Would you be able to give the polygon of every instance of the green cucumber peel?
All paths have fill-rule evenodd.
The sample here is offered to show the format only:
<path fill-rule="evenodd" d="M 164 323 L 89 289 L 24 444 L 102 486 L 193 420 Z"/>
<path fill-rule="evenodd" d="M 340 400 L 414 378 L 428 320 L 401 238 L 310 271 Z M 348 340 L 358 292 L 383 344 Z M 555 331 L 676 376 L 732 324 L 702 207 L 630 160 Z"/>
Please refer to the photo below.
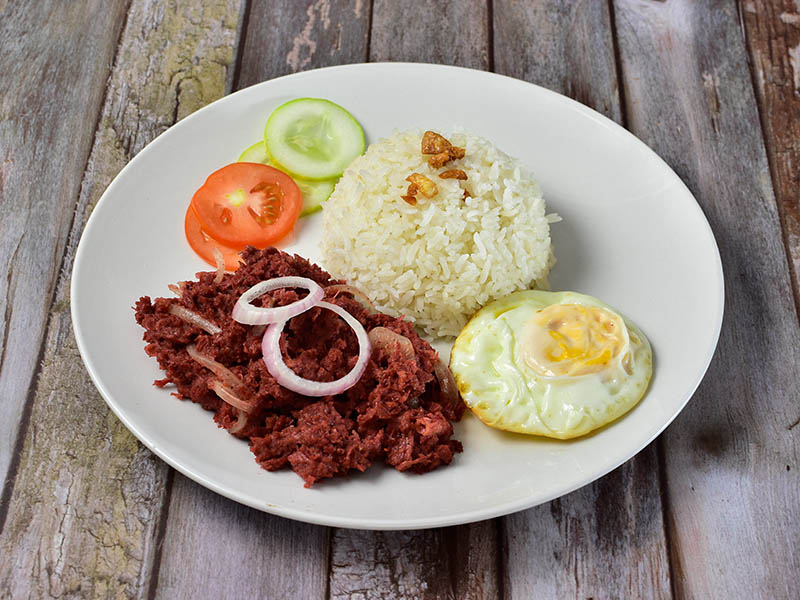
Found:
<path fill-rule="evenodd" d="M 299 98 L 282 104 L 273 111 L 265 126 L 265 145 L 272 160 L 283 167 L 291 175 L 310 180 L 323 180 L 339 177 L 352 160 L 364 152 L 365 144 L 364 132 L 357 120 L 342 107 L 328 100 L 312 98 Z"/>

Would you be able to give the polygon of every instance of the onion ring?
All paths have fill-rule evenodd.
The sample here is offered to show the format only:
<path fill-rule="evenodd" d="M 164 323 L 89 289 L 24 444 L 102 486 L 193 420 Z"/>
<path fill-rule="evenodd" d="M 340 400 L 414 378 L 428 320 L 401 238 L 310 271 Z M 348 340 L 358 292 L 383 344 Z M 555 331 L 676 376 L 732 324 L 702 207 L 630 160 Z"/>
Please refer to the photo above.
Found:
<path fill-rule="evenodd" d="M 434 373 L 440 385 L 441 394 L 450 401 L 453 407 L 457 407 L 460 397 L 457 385 L 451 371 L 447 365 L 437 356 L 434 366 Z"/>
<path fill-rule="evenodd" d="M 322 301 L 315 305 L 330 310 L 339 315 L 355 332 L 359 345 L 359 352 L 357 362 L 351 371 L 341 378 L 331 382 L 320 382 L 306 379 L 299 376 L 284 362 L 280 348 L 280 336 L 288 320 L 270 325 L 267 329 L 262 340 L 263 359 L 269 372 L 281 386 L 305 396 L 320 397 L 338 394 L 352 387 L 359 381 L 365 370 L 371 354 L 371 345 L 367 334 L 360 322 L 339 306 Z"/>
<path fill-rule="evenodd" d="M 243 380 L 229 369 L 214 359 L 199 352 L 194 344 L 189 344 L 185 349 L 191 358 L 214 373 L 222 382 L 233 390 L 239 391 L 244 385 Z"/>
<path fill-rule="evenodd" d="M 221 332 L 223 330 L 215 324 L 209 321 L 203 317 L 181 305 L 173 303 L 169 307 L 168 312 L 180 318 L 186 322 L 200 328 L 213 335 Z"/>
<path fill-rule="evenodd" d="M 238 410 L 238 417 L 236 423 L 228 430 L 232 434 L 236 434 L 240 432 L 247 424 L 248 419 L 246 411 Z"/>
<path fill-rule="evenodd" d="M 223 279 L 225 272 L 225 261 L 224 257 L 222 253 L 217 247 L 212 247 L 212 253 L 216 263 L 217 272 L 213 282 L 218 285 Z"/>
<path fill-rule="evenodd" d="M 412 360 L 416 358 L 416 354 L 410 339 L 387 328 L 378 326 L 369 331 L 368 336 L 373 347 L 385 349 L 388 353 L 397 352 L 404 358 L 408 360 Z"/>
<path fill-rule="evenodd" d="M 341 292 L 350 294 L 356 302 L 357 301 L 366 310 L 371 314 L 375 314 L 378 312 L 373 303 L 365 293 L 356 287 L 346 284 L 335 284 L 325 288 L 326 293 L 332 292 L 334 297 Z"/>
<path fill-rule="evenodd" d="M 233 309 L 232 318 L 239 323 L 250 325 L 256 325 L 278 323 L 284 322 L 316 305 L 324 294 L 323 289 L 313 280 L 303 277 L 279 277 L 263 281 L 253 286 L 242 294 L 237 301 Z M 281 288 L 302 288 L 309 291 L 308 295 L 300 300 L 284 306 L 265 308 L 252 305 L 252 301 L 269 291 Z"/>
<path fill-rule="evenodd" d="M 220 381 L 216 379 L 211 386 L 211 388 L 223 401 L 237 409 L 246 413 L 250 413 L 252 411 L 252 407 L 245 401 L 238 396 Z"/>

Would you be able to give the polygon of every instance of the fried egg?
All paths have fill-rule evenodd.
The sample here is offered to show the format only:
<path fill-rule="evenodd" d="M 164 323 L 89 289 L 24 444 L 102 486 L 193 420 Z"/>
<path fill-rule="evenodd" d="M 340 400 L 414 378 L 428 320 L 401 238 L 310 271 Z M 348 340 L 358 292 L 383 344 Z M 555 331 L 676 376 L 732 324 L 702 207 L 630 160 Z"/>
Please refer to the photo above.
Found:
<path fill-rule="evenodd" d="M 597 298 L 573 292 L 534 291 L 518 292 L 486 305 L 467 324 L 456 339 L 451 355 L 450 367 L 464 401 L 478 418 L 489 426 L 515 432 L 565 439 L 581 436 L 617 419 L 637 404 L 645 394 L 652 374 L 652 352 L 649 342 L 639 328 Z"/>

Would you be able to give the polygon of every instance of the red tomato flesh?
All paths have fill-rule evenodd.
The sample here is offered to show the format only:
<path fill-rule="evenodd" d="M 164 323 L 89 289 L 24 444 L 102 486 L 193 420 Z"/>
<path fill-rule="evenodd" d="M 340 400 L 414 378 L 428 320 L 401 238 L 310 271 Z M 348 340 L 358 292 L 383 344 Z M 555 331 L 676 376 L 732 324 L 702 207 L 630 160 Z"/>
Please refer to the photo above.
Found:
<path fill-rule="evenodd" d="M 187 240 L 192 248 L 198 256 L 211 265 L 217 267 L 216 260 L 213 253 L 213 249 L 216 248 L 221 251 L 224 259 L 226 271 L 235 271 L 238 267 L 240 263 L 240 258 L 237 250 L 224 245 L 216 241 L 205 232 L 191 204 L 186 211 L 185 222 L 185 232 Z"/>
<path fill-rule="evenodd" d="M 226 166 L 212 173 L 201 188 L 193 196 L 191 205 L 205 233 L 220 244 L 238 250 L 250 245 L 262 248 L 272 245 L 284 237 L 293 229 L 302 209 L 302 194 L 293 180 L 283 172 L 267 165 L 257 163 L 237 162 Z"/>

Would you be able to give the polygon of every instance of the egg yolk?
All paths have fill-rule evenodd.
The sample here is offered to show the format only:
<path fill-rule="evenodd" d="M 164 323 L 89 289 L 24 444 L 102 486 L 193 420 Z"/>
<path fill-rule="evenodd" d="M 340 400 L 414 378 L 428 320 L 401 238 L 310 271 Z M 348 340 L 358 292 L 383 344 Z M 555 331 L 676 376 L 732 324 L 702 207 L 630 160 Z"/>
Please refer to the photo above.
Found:
<path fill-rule="evenodd" d="M 579 376 L 603 371 L 619 354 L 628 352 L 628 342 L 625 325 L 620 317 L 603 308 L 576 304 L 554 304 L 536 312 L 524 327 L 521 344 L 523 361 L 535 372 L 543 376 Z"/>

